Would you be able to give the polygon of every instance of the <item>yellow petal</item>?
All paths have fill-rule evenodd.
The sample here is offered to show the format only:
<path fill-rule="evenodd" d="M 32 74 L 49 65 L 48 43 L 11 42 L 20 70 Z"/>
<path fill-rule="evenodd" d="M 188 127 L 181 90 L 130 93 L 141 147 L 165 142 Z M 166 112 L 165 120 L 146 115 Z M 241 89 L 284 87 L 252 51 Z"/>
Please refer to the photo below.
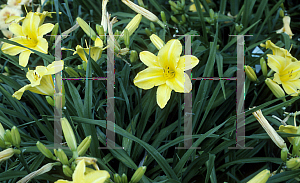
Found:
<path fill-rule="evenodd" d="M 152 53 L 148 51 L 142 51 L 144 52 L 140 52 L 140 58 L 142 62 L 146 65 L 150 67 L 151 66 L 159 67 L 158 61 L 158 57 L 156 56 Z"/>
<path fill-rule="evenodd" d="M 98 47 L 102 47 L 101 48 L 103 47 L 103 42 L 98 36 L 95 41 L 95 44 L 94 45 Z"/>
<path fill-rule="evenodd" d="M 10 31 L 14 34 L 16 35 L 14 36 L 24 36 L 22 31 L 22 27 L 18 24 L 16 23 L 12 23 L 9 28 Z"/>
<path fill-rule="evenodd" d="M 279 125 L 279 130 L 276 131 L 279 132 L 283 132 L 287 133 L 296 134 L 298 129 L 299 128 L 291 125 L 287 125 L 285 126 L 281 125 L 280 127 Z M 295 137 L 287 137 L 290 142 L 291 144 L 292 142 L 294 138 Z"/>
<path fill-rule="evenodd" d="M 40 52 L 47 54 L 48 52 L 48 44 L 47 40 L 41 37 L 38 37 L 37 39 L 38 41 L 36 45 L 33 49 L 34 49 Z"/>
<path fill-rule="evenodd" d="M 192 87 L 191 81 L 188 75 L 185 73 L 180 69 L 176 69 L 175 77 L 167 80 L 166 83 L 169 87 L 177 92 L 185 93 L 189 93 L 191 91 Z"/>
<path fill-rule="evenodd" d="M 276 72 L 279 72 L 283 70 L 283 69 L 286 65 L 285 58 L 280 56 L 274 55 L 267 54 L 269 55 L 267 55 L 268 57 L 268 63 L 267 63 L 270 68 Z"/>
<path fill-rule="evenodd" d="M 291 40 L 293 35 L 294 35 L 291 30 L 290 25 L 291 18 L 289 16 L 285 16 L 283 19 L 284 28 L 283 26 L 284 30 L 284 32 L 290 36 L 290 38 Z"/>
<path fill-rule="evenodd" d="M 281 76 L 283 80 L 287 80 L 291 81 L 292 80 L 299 79 L 300 77 L 300 62 L 298 61 L 296 62 L 292 62 L 284 68 L 284 70 L 280 74 L 284 76 Z"/>
<path fill-rule="evenodd" d="M 75 49 L 76 49 L 76 52 L 80 57 L 83 61 L 87 62 L 88 61 L 86 57 L 84 49 L 79 45 L 77 45 Z M 88 51 L 87 54 L 89 53 Z"/>
<path fill-rule="evenodd" d="M 47 68 L 47 72 L 45 73 L 46 75 L 53 74 L 54 74 L 63 70 L 64 62 L 65 61 L 61 60 L 59 61 L 55 61 L 48 65 Z"/>
<path fill-rule="evenodd" d="M 295 82 L 291 81 L 283 82 L 282 83 L 283 88 L 287 94 L 293 94 L 290 96 L 298 96 L 297 89 L 300 88 L 299 86 L 300 82 L 300 80 Z"/>
<path fill-rule="evenodd" d="M 281 48 L 280 48 L 273 43 L 269 40 L 267 41 L 266 42 L 266 48 L 269 49 L 269 48 L 273 51 L 273 55 L 275 55 L 285 57 L 286 54 L 285 49 Z"/>
<path fill-rule="evenodd" d="M 32 87 L 33 86 L 29 87 L 28 86 L 28 90 L 35 93 L 43 95 L 52 96 L 53 96 L 54 92 L 54 85 L 53 80 L 51 75 L 46 75 L 45 77 L 44 75 L 40 81 L 40 84 L 36 86 Z"/>
<path fill-rule="evenodd" d="M 31 84 L 31 86 L 35 86 L 40 84 L 40 80 L 43 78 L 34 70 L 29 70 L 26 75 L 26 76 L 30 82 Z M 39 66 L 37 67 L 41 67 L 43 66 Z"/>
<path fill-rule="evenodd" d="M 19 100 L 20 100 L 23 94 L 30 86 L 31 85 L 26 85 L 20 89 L 13 94 L 12 97 L 14 97 Z"/>
<path fill-rule="evenodd" d="M 170 98 L 172 89 L 166 84 L 161 84 L 163 85 L 158 86 L 157 91 L 157 103 L 161 109 L 164 108 Z"/>
<path fill-rule="evenodd" d="M 159 51 L 158 55 L 158 59 L 159 63 L 162 68 L 169 67 L 172 69 L 170 70 L 175 70 L 181 54 L 182 50 L 182 46 L 179 40 L 175 39 L 171 39 L 173 40 L 168 41 L 166 45 L 162 48 Z"/>
<path fill-rule="evenodd" d="M 102 49 L 98 47 L 91 47 L 90 50 L 90 55 L 93 60 L 96 61 L 99 59 L 100 59 L 102 53 Z"/>
<path fill-rule="evenodd" d="M 181 57 L 180 57 L 177 67 L 178 68 L 179 68 L 185 71 L 188 70 L 189 70 L 196 66 L 199 62 L 198 58 L 194 56 L 190 55 L 185 55 Z"/>
<path fill-rule="evenodd" d="M 54 27 L 54 25 L 50 23 L 48 23 L 41 25 L 38 29 L 38 36 L 42 36 L 52 31 L 53 27 Z"/>
<path fill-rule="evenodd" d="M 39 16 L 34 14 L 33 12 L 29 12 L 23 22 L 22 28 L 24 35 L 26 35 L 30 38 L 36 38 L 38 34 L 38 28 L 40 20 Z"/>
<path fill-rule="evenodd" d="M 69 183 L 73 181 L 61 180 L 61 179 L 55 182 L 56 183 Z"/>
<path fill-rule="evenodd" d="M 23 51 L 28 50 L 28 49 L 21 47 L 6 43 L 4 43 L 1 49 L 5 54 L 8 54 L 14 56 L 18 54 Z M 15 40 L 12 40 L 16 38 L 13 38 L 9 40 L 13 41 Z"/>
<path fill-rule="evenodd" d="M 19 59 L 19 65 L 20 65 L 24 67 L 26 67 L 28 63 L 29 57 L 31 53 L 31 51 L 29 50 L 25 50 L 27 51 L 24 51 L 20 54 Z"/>
<path fill-rule="evenodd" d="M 166 82 L 166 80 L 163 75 L 163 69 L 158 67 L 149 67 L 144 70 L 138 73 L 134 79 L 134 84 L 138 87 L 144 89 L 149 89 L 155 86 L 156 86 L 167 83 Z"/>
<path fill-rule="evenodd" d="M 73 180 L 74 183 L 83 183 L 85 182 L 84 178 L 85 166 L 85 161 L 83 160 L 78 163 L 72 176 Z"/>
<path fill-rule="evenodd" d="M 102 170 L 96 170 L 98 171 L 94 171 L 89 173 L 85 176 L 85 183 L 104 183 L 106 179 L 110 178 L 110 174 L 106 171 Z"/>

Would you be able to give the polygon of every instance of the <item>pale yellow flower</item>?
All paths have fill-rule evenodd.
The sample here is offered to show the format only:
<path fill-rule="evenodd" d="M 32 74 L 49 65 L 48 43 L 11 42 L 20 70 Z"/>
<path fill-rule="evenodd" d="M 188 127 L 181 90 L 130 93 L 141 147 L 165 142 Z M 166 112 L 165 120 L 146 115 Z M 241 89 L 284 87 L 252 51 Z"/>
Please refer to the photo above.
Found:
<path fill-rule="evenodd" d="M 5 29 L 5 30 L 9 27 L 10 23 L 6 23 L 6 21 L 9 17 L 14 16 L 21 16 L 22 12 L 20 9 L 15 8 L 7 6 L 5 7 L 4 8 L 0 10 L 0 29 Z"/>
<path fill-rule="evenodd" d="M 270 175 L 270 171 L 266 169 L 264 170 L 259 173 L 249 181 L 246 183 L 263 183 L 267 182 L 268 178 L 269 180 Z"/>
<path fill-rule="evenodd" d="M 7 2 L 8 6 L 21 9 L 21 6 L 25 4 L 26 5 L 27 5 L 33 0 L 8 0 Z"/>
<path fill-rule="evenodd" d="M 64 62 L 62 60 L 60 61 L 55 61 L 51 64 L 46 67 L 42 66 L 37 66 L 35 70 L 29 70 L 26 75 L 31 84 L 26 85 L 14 93 L 13 96 L 19 100 L 20 100 L 23 94 L 26 90 L 39 94 L 51 96 L 54 94 L 54 85 L 52 77 L 52 74 L 54 74 L 59 71 L 63 69 Z"/>
<path fill-rule="evenodd" d="M 72 176 L 72 181 L 63 180 L 61 179 L 55 182 L 56 183 L 104 183 L 106 179 L 110 178 L 110 176 L 108 172 L 104 170 L 95 170 L 88 168 L 86 168 L 85 164 L 85 160 L 81 160 L 77 165 L 74 172 Z"/>
<path fill-rule="evenodd" d="M 199 61 L 197 57 L 190 55 L 180 56 L 182 52 L 182 45 L 178 39 L 171 40 L 159 50 L 158 56 L 156 56 L 152 53 L 147 51 L 140 52 L 140 58 L 143 63 L 149 67 L 138 73 L 134 79 L 134 84 L 138 87 L 144 89 L 150 89 L 154 87 L 154 86 L 158 86 L 157 93 L 157 102 L 160 108 L 164 108 L 170 98 L 172 89 L 176 92 L 186 93 L 190 92 L 192 88 L 191 79 L 184 71 L 191 69 L 197 65 Z M 186 60 L 189 59 L 190 63 L 186 65 Z"/>
<path fill-rule="evenodd" d="M 16 37 L 10 39 L 10 40 L 18 43 L 26 47 L 28 47 L 26 48 L 18 46 L 12 45 L 13 44 L 4 43 L 1 49 L 4 53 L 11 55 L 16 55 L 20 53 L 19 60 L 19 64 L 24 67 L 26 67 L 28 63 L 29 57 L 32 52 L 28 48 L 30 48 L 43 53 L 47 54 L 48 52 L 48 44 L 47 40 L 43 38 L 43 35 L 47 34 L 49 32 L 53 29 L 54 25 L 50 23 L 44 24 L 40 26 L 40 22 L 44 20 L 41 20 L 39 15 L 32 12 L 29 12 L 23 22 L 22 26 L 16 23 L 12 23 L 9 27 L 9 30 L 14 33 Z"/>
<path fill-rule="evenodd" d="M 78 54 L 83 61 L 88 62 L 88 57 L 87 59 L 86 54 L 90 56 L 94 61 L 96 61 L 101 57 L 103 49 L 103 42 L 98 36 L 95 41 L 94 46 L 85 48 L 83 48 L 79 45 L 76 46 L 76 51 L 72 54 Z"/>
<path fill-rule="evenodd" d="M 279 132 L 283 132 L 293 134 L 297 134 L 298 127 L 291 125 L 285 125 L 287 126 L 282 125 L 280 127 L 279 125 L 279 130 L 276 131 Z M 295 137 L 287 137 L 290 142 L 292 143 L 292 142 L 294 138 Z"/>
<path fill-rule="evenodd" d="M 280 29 L 275 32 L 277 33 L 281 33 L 283 32 L 287 34 L 287 36 L 288 34 L 291 40 L 293 35 L 294 35 L 291 30 L 290 25 L 291 18 L 288 16 L 284 16 L 283 19 L 283 28 Z"/>

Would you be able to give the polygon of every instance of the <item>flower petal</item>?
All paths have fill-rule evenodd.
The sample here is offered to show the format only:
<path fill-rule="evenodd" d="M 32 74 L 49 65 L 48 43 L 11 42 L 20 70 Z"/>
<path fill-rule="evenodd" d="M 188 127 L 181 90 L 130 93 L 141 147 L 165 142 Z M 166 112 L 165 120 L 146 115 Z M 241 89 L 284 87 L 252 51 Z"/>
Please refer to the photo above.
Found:
<path fill-rule="evenodd" d="M 38 28 L 40 20 L 39 16 L 34 14 L 33 12 L 29 12 L 23 22 L 22 26 L 23 34 L 29 37 L 30 38 L 36 38 L 38 34 Z"/>
<path fill-rule="evenodd" d="M 19 56 L 19 65 L 24 66 L 22 67 L 26 67 L 28 63 L 29 57 L 31 53 L 31 51 L 29 50 L 25 50 L 27 51 L 23 51 Z"/>
<path fill-rule="evenodd" d="M 85 183 L 104 183 L 106 179 L 110 178 L 110 174 L 106 171 L 102 170 L 96 170 L 98 171 L 94 171 L 89 173 L 85 176 Z"/>
<path fill-rule="evenodd" d="M 35 93 L 43 95 L 52 96 L 53 96 L 54 92 L 54 85 L 53 80 L 51 75 L 45 75 L 45 77 L 44 75 L 40 81 L 40 84 L 36 86 L 32 87 L 29 87 L 28 90 Z"/>
<path fill-rule="evenodd" d="M 199 62 L 198 58 L 194 56 L 190 55 L 183 55 L 185 56 L 181 56 L 178 63 L 177 68 L 179 68 L 185 71 L 188 70 L 189 70 L 196 66 Z"/>
<path fill-rule="evenodd" d="M 41 25 L 38 29 L 38 36 L 42 36 L 52 31 L 53 27 L 54 27 L 54 25 L 50 23 L 48 23 Z"/>
<path fill-rule="evenodd" d="M 38 37 L 37 39 L 37 43 L 35 47 L 32 49 L 34 49 L 40 52 L 47 54 L 48 52 L 48 44 L 47 40 L 41 37 Z"/>
<path fill-rule="evenodd" d="M 299 79 L 300 77 L 300 62 L 298 61 L 296 62 L 291 62 L 288 66 L 287 65 L 284 69 L 280 74 L 281 76 L 281 80 L 287 80 L 291 81 L 292 80 Z"/>
<path fill-rule="evenodd" d="M 163 75 L 163 69 L 158 67 L 149 67 L 144 70 L 138 73 L 134 79 L 134 84 L 138 87 L 144 89 L 149 89 L 155 86 L 156 86 L 167 83 L 166 82 L 166 80 Z"/>
<path fill-rule="evenodd" d="M 9 26 L 9 30 L 14 34 L 16 35 L 14 36 L 24 36 L 22 31 L 22 27 L 18 24 L 17 23 L 13 23 Z"/>
<path fill-rule="evenodd" d="M 270 68 L 276 72 L 279 72 L 283 70 L 284 68 L 286 63 L 285 62 L 285 58 L 280 56 L 268 54 L 267 57 L 268 55 L 268 63 L 267 63 Z"/>
<path fill-rule="evenodd" d="M 19 100 L 20 100 L 23 94 L 26 90 L 29 90 L 27 89 L 31 86 L 30 85 L 26 85 L 20 89 L 13 94 L 12 97 L 14 97 Z"/>
<path fill-rule="evenodd" d="M 84 48 L 83 48 L 79 45 L 77 45 L 75 49 L 76 49 L 76 52 L 80 57 L 83 61 L 87 62 L 87 59 L 85 53 Z M 87 54 L 89 53 L 88 51 Z"/>
<path fill-rule="evenodd" d="M 141 52 L 140 53 L 140 58 L 142 62 L 146 65 L 150 67 L 152 66 L 159 67 L 158 61 L 158 57 L 156 56 L 152 53 L 148 51 L 143 51 Z"/>
<path fill-rule="evenodd" d="M 55 61 L 48 65 L 47 68 L 47 72 L 44 74 L 47 75 L 54 74 L 63 70 L 64 62 L 65 61 L 61 60 L 59 61 Z"/>
<path fill-rule="evenodd" d="M 81 160 L 77 165 L 74 172 L 72 176 L 73 180 L 73 183 L 81 183 L 85 182 L 84 179 L 85 165 L 85 161 L 83 160 Z"/>
<path fill-rule="evenodd" d="M 58 180 L 54 183 L 69 183 L 73 181 L 61 180 L 62 179 Z"/>
<path fill-rule="evenodd" d="M 188 93 L 192 90 L 192 86 L 191 81 L 189 76 L 180 69 L 176 69 L 175 77 L 167 80 L 166 83 L 169 87 L 177 92 L 184 93 Z"/>
<path fill-rule="evenodd" d="M 163 85 L 158 86 L 157 91 L 157 103 L 161 109 L 164 108 L 170 98 L 172 89 L 166 84 L 161 84 Z"/>
<path fill-rule="evenodd" d="M 41 76 L 34 70 L 29 70 L 26 75 L 26 76 L 30 82 L 31 84 L 31 86 L 35 86 L 40 84 Z M 37 67 L 41 67 L 43 66 L 39 66 Z"/>
<path fill-rule="evenodd" d="M 94 44 L 96 47 L 101 47 L 102 49 L 103 45 L 103 41 L 98 37 L 97 37 Z"/>
<path fill-rule="evenodd" d="M 182 52 L 182 46 L 179 40 L 175 39 L 171 39 L 173 40 L 168 41 L 166 45 L 159 50 L 158 56 L 158 60 L 159 64 L 162 68 L 169 67 L 172 69 L 170 70 L 174 70 L 177 68 L 177 64 L 179 60 L 180 56 Z"/>
<path fill-rule="evenodd" d="M 293 94 L 290 96 L 298 96 L 297 89 L 300 83 L 300 79 L 298 82 L 290 82 L 292 81 L 282 82 L 282 84 L 283 88 L 287 94 Z"/>

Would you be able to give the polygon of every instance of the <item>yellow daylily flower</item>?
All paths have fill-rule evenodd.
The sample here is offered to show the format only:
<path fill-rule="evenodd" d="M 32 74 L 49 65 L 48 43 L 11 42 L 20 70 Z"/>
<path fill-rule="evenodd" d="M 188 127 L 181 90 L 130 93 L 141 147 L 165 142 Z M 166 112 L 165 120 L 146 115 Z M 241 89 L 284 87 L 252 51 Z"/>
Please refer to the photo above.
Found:
<path fill-rule="evenodd" d="M 89 56 L 95 61 L 96 61 L 101 57 L 103 49 L 103 44 L 102 40 L 98 37 L 96 39 L 93 47 L 85 48 L 83 48 L 79 45 L 76 46 L 76 51 L 72 54 L 78 54 L 83 61 L 88 62 L 88 58 L 87 58 L 85 53 L 90 54 Z M 90 52 L 89 50 L 90 48 Z"/>
<path fill-rule="evenodd" d="M 158 56 L 156 56 L 152 53 L 147 51 L 140 52 L 140 58 L 143 63 L 149 67 L 138 73 L 134 79 L 134 84 L 138 87 L 144 89 L 150 89 L 154 87 L 154 86 L 158 86 L 157 93 L 157 102 L 160 108 L 164 108 L 170 98 L 171 92 L 173 89 L 175 92 L 188 93 L 192 90 L 192 85 L 191 80 L 187 74 L 183 72 L 190 69 L 191 69 L 197 65 L 199 61 L 197 57 L 189 55 L 180 56 L 182 52 L 182 45 L 178 39 L 171 40 L 159 50 Z M 189 64 L 185 63 L 186 59 L 190 60 Z"/>
<path fill-rule="evenodd" d="M 297 61 L 297 59 L 292 56 L 289 52 L 289 51 L 283 48 L 281 48 L 277 46 L 269 40 L 267 40 L 265 45 L 262 45 L 267 49 L 271 49 L 273 53 L 273 55 L 275 55 L 280 56 L 285 58 L 288 64 L 291 62 Z"/>
<path fill-rule="evenodd" d="M 61 180 L 61 179 L 55 182 L 56 183 L 104 183 L 106 179 L 110 178 L 110 176 L 108 172 L 103 170 L 95 170 L 88 168 L 85 167 L 85 160 L 81 160 L 77 165 L 74 172 L 72 176 L 73 181 Z"/>
<path fill-rule="evenodd" d="M 64 63 L 61 59 L 61 61 L 55 61 L 51 64 L 46 67 L 44 66 L 37 66 L 35 70 L 29 70 L 26 75 L 31 84 L 26 85 L 14 93 L 13 95 L 16 99 L 20 100 L 23 94 L 26 90 L 28 90 L 35 93 L 44 95 L 53 96 L 54 92 L 54 85 L 52 77 L 52 74 L 54 74 L 57 72 L 61 71 L 63 68 Z"/>
<path fill-rule="evenodd" d="M 291 40 L 293 35 L 294 35 L 291 30 L 290 25 L 291 18 L 288 16 L 284 16 L 283 19 L 283 28 L 280 29 L 275 32 L 277 33 L 281 33 L 283 32 L 287 34 L 287 36 L 288 34 Z"/>
<path fill-rule="evenodd" d="M 287 126 L 282 125 L 280 127 L 279 125 L 279 130 L 276 131 L 278 132 L 282 132 L 294 134 L 297 134 L 298 127 L 291 125 L 285 125 Z M 293 137 L 287 137 L 290 142 L 291 144 L 294 138 L 295 137 Z"/>
<path fill-rule="evenodd" d="M 18 43 L 24 46 L 28 47 L 27 48 L 16 46 L 11 44 L 5 43 L 3 45 L 1 50 L 5 53 L 11 55 L 16 55 L 20 53 L 19 60 L 19 64 L 24 67 L 26 67 L 28 63 L 29 57 L 32 52 L 28 48 L 47 54 L 48 52 L 48 44 L 47 40 L 43 38 L 43 35 L 47 34 L 49 32 L 53 30 L 54 25 L 50 23 L 47 23 L 40 26 L 41 19 L 39 15 L 32 12 L 29 12 L 23 22 L 22 26 L 16 23 L 12 23 L 9 28 L 10 31 L 13 32 L 16 37 L 9 39 L 10 40 Z"/>
<path fill-rule="evenodd" d="M 274 79 L 273 80 L 279 84 L 282 84 L 283 88 L 287 94 L 292 94 L 292 96 L 297 96 L 298 94 L 297 89 L 300 89 L 300 62 L 298 61 L 294 62 L 290 62 L 285 58 L 281 56 L 274 55 L 268 54 L 268 65 L 272 70 L 276 72 L 274 75 Z"/>

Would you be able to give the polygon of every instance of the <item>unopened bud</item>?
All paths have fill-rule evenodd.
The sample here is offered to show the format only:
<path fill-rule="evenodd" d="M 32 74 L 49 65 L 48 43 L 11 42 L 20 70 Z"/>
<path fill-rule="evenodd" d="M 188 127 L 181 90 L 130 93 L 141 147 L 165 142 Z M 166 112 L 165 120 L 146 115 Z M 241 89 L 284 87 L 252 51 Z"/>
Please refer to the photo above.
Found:
<path fill-rule="evenodd" d="M 266 62 L 264 58 L 263 57 L 260 59 L 260 63 L 262 71 L 264 77 L 267 77 L 268 71 Z"/>
<path fill-rule="evenodd" d="M 179 24 L 179 22 L 176 17 L 172 16 L 171 17 L 172 21 L 178 24 Z"/>
<path fill-rule="evenodd" d="M 282 88 L 276 83 L 272 80 L 268 78 L 265 81 L 265 82 L 274 95 L 278 98 L 281 98 L 285 96 L 285 94 Z M 281 100 L 286 101 L 286 99 L 284 98 Z"/>
<path fill-rule="evenodd" d="M 57 23 L 56 23 L 53 28 L 51 34 L 50 41 L 53 42 L 55 41 L 55 38 L 58 33 L 59 28 L 59 24 Z"/>
<path fill-rule="evenodd" d="M 74 78 L 81 77 L 79 75 L 73 68 L 69 67 L 65 67 L 65 71 L 68 73 L 70 77 L 76 77 Z"/>
<path fill-rule="evenodd" d="M 6 146 L 4 138 L 0 137 L 0 146 L 3 150 L 4 148 L 5 150 Z"/>
<path fill-rule="evenodd" d="M 90 146 L 92 138 L 91 140 L 91 136 L 89 136 L 85 138 L 80 144 L 77 148 L 78 152 L 79 157 L 80 156 L 84 155 Z"/>
<path fill-rule="evenodd" d="M 4 69 L 9 75 L 10 72 L 9 67 L 5 66 Z"/>
<path fill-rule="evenodd" d="M 123 173 L 121 178 L 122 182 L 123 183 L 128 183 L 127 175 Z"/>
<path fill-rule="evenodd" d="M 103 26 L 101 25 L 96 24 L 96 30 L 101 40 L 104 40 L 105 35 Z"/>
<path fill-rule="evenodd" d="M 270 176 L 270 171 L 266 169 L 262 171 L 254 177 L 249 181 L 246 183 L 266 183 Z"/>
<path fill-rule="evenodd" d="M 284 11 L 281 9 L 279 13 L 280 17 L 284 18 L 282 17 L 286 16 L 284 15 Z"/>
<path fill-rule="evenodd" d="M 163 11 L 161 11 L 161 18 L 164 23 L 166 23 L 166 19 L 165 12 Z"/>
<path fill-rule="evenodd" d="M 0 121 L 0 137 L 2 137 L 4 139 L 5 130 L 4 129 Z"/>
<path fill-rule="evenodd" d="M 245 66 L 244 69 L 245 67 L 245 72 L 250 81 L 251 81 L 255 82 L 257 79 L 257 77 L 253 69 L 249 66 Z"/>
<path fill-rule="evenodd" d="M 77 21 L 79 25 L 88 36 L 89 36 L 94 42 L 97 37 L 96 33 L 94 31 L 84 20 L 79 17 L 77 17 L 76 20 Z"/>
<path fill-rule="evenodd" d="M 124 29 L 123 33 L 124 33 L 123 39 L 124 37 L 124 43 L 127 48 L 129 48 L 130 41 L 130 37 L 129 32 L 127 29 Z"/>
<path fill-rule="evenodd" d="M 209 9 L 209 14 L 211 19 L 214 19 L 214 15 L 215 15 L 213 10 L 211 9 Z"/>
<path fill-rule="evenodd" d="M 137 183 L 143 176 L 146 171 L 146 166 L 142 166 L 138 168 L 133 175 L 130 182 L 133 183 Z"/>
<path fill-rule="evenodd" d="M 119 174 L 115 173 L 117 174 L 114 174 L 114 182 L 117 183 L 122 183 L 121 176 L 120 178 Z"/>
<path fill-rule="evenodd" d="M 20 146 L 21 141 L 20 134 L 16 126 L 12 126 L 14 127 L 11 129 L 12 142 L 14 143 L 12 143 L 15 147 L 19 148 Z"/>
<path fill-rule="evenodd" d="M 71 165 L 71 168 L 74 172 L 76 168 L 76 163 L 73 161 Z"/>
<path fill-rule="evenodd" d="M 281 151 L 281 158 L 285 163 L 287 161 L 288 149 L 287 148 L 283 148 Z"/>
<path fill-rule="evenodd" d="M 178 9 L 178 7 L 176 3 L 170 0 L 169 3 L 173 8 Z"/>
<path fill-rule="evenodd" d="M 5 142 L 10 142 L 8 143 L 13 144 L 12 140 L 11 131 L 7 129 L 5 132 L 4 137 Z"/>
<path fill-rule="evenodd" d="M 47 102 L 48 102 L 49 105 L 54 106 L 54 101 L 51 96 L 47 96 L 45 97 Z"/>
<path fill-rule="evenodd" d="M 2 162 L 10 158 L 16 153 L 16 154 L 20 154 L 21 151 L 17 149 L 9 148 L 7 149 L 6 149 L 0 152 L 0 162 Z"/>
<path fill-rule="evenodd" d="M 151 42 L 153 43 L 155 47 L 159 50 L 165 45 L 164 41 L 159 38 L 156 34 L 152 34 L 150 37 Z"/>
<path fill-rule="evenodd" d="M 62 164 L 65 165 L 69 165 L 68 159 L 65 153 L 62 149 L 58 149 L 56 152 L 57 156 Z"/>
<path fill-rule="evenodd" d="M 186 23 L 186 19 L 185 15 L 182 14 L 181 17 L 183 23 Z"/>
<path fill-rule="evenodd" d="M 69 166 L 65 165 L 63 165 L 63 172 L 66 176 L 71 177 L 72 177 L 73 172 L 71 168 Z"/>
<path fill-rule="evenodd" d="M 130 62 L 132 63 L 136 62 L 138 58 L 138 54 L 137 53 L 135 50 L 131 50 L 130 53 Z"/>
<path fill-rule="evenodd" d="M 300 158 L 298 157 L 296 158 L 292 158 L 286 162 L 286 165 L 288 169 L 295 170 L 299 168 L 300 166 Z"/>
<path fill-rule="evenodd" d="M 151 22 L 150 23 L 150 28 L 152 33 L 155 33 L 156 31 L 155 25 Z"/>
<path fill-rule="evenodd" d="M 137 14 L 128 24 L 125 28 L 124 30 L 127 29 L 129 34 L 130 37 L 135 31 L 138 27 L 142 19 L 142 15 L 141 14 Z M 124 32 L 123 30 L 123 32 L 122 35 Z"/>
<path fill-rule="evenodd" d="M 66 118 L 61 118 L 61 124 L 64 135 L 65 138 L 68 145 L 68 146 L 74 154 L 74 151 L 78 152 L 77 151 L 77 145 L 75 136 L 73 130 L 71 126 Z"/>
<path fill-rule="evenodd" d="M 37 147 L 42 154 L 48 158 L 53 159 L 51 160 L 56 160 L 56 158 L 52 153 L 45 145 L 38 141 L 36 144 Z"/>
<path fill-rule="evenodd" d="M 239 33 L 242 31 L 243 27 L 243 25 L 241 24 L 237 24 L 236 22 L 235 27 L 236 31 Z"/>
<path fill-rule="evenodd" d="M 145 33 L 146 31 L 147 36 L 151 36 L 152 35 L 151 31 L 147 28 L 145 28 Z"/>

